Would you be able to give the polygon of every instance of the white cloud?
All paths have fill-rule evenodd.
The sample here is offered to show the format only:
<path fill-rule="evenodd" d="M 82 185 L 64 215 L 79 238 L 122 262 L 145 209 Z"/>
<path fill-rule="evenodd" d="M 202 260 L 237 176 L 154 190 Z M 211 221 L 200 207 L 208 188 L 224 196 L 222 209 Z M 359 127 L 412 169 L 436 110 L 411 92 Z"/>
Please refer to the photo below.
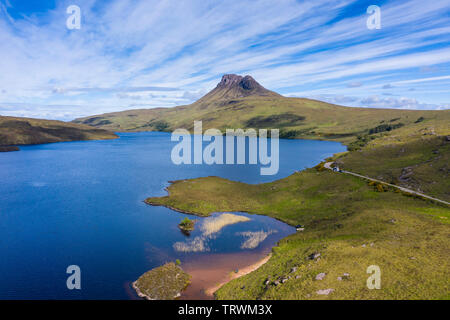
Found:
<path fill-rule="evenodd" d="M 392 95 L 388 97 L 383 97 L 378 95 L 374 95 L 362 98 L 360 97 L 337 95 L 333 95 L 316 95 L 308 96 L 308 98 L 324 101 L 330 103 L 348 106 L 358 107 L 381 108 L 406 109 L 440 110 L 449 109 L 450 105 L 449 103 L 433 104 L 421 102 L 414 98 L 400 97 L 391 97 Z"/>

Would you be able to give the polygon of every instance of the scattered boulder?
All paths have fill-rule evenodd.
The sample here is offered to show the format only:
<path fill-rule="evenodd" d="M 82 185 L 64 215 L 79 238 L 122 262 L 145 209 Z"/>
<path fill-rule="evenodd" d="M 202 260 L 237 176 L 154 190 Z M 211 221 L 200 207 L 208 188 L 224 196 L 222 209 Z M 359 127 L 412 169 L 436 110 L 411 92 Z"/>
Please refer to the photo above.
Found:
<path fill-rule="evenodd" d="M 325 278 L 326 274 L 327 273 L 318 273 L 320 274 L 316 275 L 315 280 L 323 280 Z"/>
<path fill-rule="evenodd" d="M 334 291 L 334 289 L 330 288 L 329 289 L 325 289 L 319 290 L 316 292 L 318 295 L 328 295 Z"/>
<path fill-rule="evenodd" d="M 314 260 L 320 257 L 322 255 L 319 253 L 313 253 L 308 256 L 308 257 L 310 260 Z"/>

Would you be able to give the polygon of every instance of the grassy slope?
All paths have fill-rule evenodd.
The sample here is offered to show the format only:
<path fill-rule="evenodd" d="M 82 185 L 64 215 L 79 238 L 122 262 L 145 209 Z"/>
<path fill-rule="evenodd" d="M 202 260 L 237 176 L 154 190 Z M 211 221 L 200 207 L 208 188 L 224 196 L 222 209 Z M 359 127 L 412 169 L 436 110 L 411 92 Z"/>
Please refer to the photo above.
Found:
<path fill-rule="evenodd" d="M 90 140 L 113 139 L 118 137 L 113 132 L 84 125 L 59 121 L 12 117 L 6 117 L 0 116 L 0 145 L 13 145 L 36 144 L 55 142 L 82 140 Z"/>
<path fill-rule="evenodd" d="M 380 193 L 363 181 L 354 177 L 330 172 L 320 172 L 310 169 L 277 181 L 259 185 L 249 185 L 214 177 L 179 181 L 169 187 L 170 196 L 148 199 L 152 204 L 164 205 L 201 215 L 206 215 L 218 211 L 244 211 L 268 215 L 291 224 L 305 224 L 306 230 L 283 239 L 275 249 L 269 262 L 256 271 L 248 275 L 230 282 L 217 292 L 218 299 L 317 299 L 321 298 L 342 299 L 433 299 L 450 298 L 450 249 L 448 241 L 450 234 L 450 210 L 445 207 L 390 191 Z M 370 290 L 366 288 L 367 267 L 374 264 L 380 266 L 382 274 L 382 290 Z M 336 290 L 328 296 L 318 296 L 315 291 L 330 288 Z M 277 279 L 288 278 L 287 282 L 277 286 L 264 283 L 269 278 L 271 283 Z M 308 255 L 315 252 L 322 254 L 320 260 L 309 260 Z M 323 281 L 313 280 L 320 271 L 328 274 Z M 338 281 L 337 277 L 350 272 L 350 279 Z M 290 272 L 296 266 L 296 272 Z"/>
<path fill-rule="evenodd" d="M 426 119 L 419 123 L 397 129 L 387 133 L 373 135 L 376 139 L 372 140 L 360 150 L 342 155 L 338 161 L 344 169 L 376 178 L 395 184 L 410 188 L 450 202 L 450 178 L 449 174 L 450 152 L 450 126 L 449 111 L 441 112 L 441 117 L 437 119 Z"/>
<path fill-rule="evenodd" d="M 358 134 L 364 134 L 369 128 L 374 128 L 382 123 L 401 123 L 407 126 L 415 122 L 418 118 L 439 119 L 445 111 L 421 111 L 357 108 L 343 107 L 309 99 L 278 97 L 260 97 L 252 96 L 244 98 L 229 100 L 206 101 L 200 100 L 188 106 L 181 106 L 173 108 L 164 108 L 140 110 L 132 110 L 79 119 L 74 121 L 116 131 L 171 131 L 177 128 L 192 129 L 194 120 L 203 120 L 203 129 L 214 128 L 223 130 L 227 128 L 279 128 L 286 137 L 336 140 L 348 143 L 354 140 Z M 446 118 L 450 119 L 450 113 L 446 112 Z"/>

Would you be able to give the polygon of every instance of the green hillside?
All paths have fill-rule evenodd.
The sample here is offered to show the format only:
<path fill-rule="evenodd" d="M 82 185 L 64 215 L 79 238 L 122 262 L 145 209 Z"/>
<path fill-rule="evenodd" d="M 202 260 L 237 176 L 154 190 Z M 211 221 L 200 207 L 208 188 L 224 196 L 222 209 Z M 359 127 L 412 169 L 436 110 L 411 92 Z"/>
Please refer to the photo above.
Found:
<path fill-rule="evenodd" d="M 68 141 L 87 140 L 92 140 L 113 139 L 118 137 L 114 133 L 106 130 L 85 125 L 51 120 L 46 120 L 26 118 L 0 116 L 0 146 L 12 146 L 30 144 L 37 144 Z M 12 151 L 12 147 L 2 147 L 6 151 Z"/>

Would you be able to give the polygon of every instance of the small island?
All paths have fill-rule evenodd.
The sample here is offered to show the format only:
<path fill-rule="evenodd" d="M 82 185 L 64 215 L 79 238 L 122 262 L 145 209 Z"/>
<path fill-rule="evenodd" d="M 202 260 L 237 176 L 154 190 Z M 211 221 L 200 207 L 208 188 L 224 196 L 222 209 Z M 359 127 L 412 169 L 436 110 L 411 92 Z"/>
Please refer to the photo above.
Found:
<path fill-rule="evenodd" d="M 187 217 L 186 216 L 178 225 L 178 226 L 183 233 L 190 234 L 190 232 L 194 230 L 194 228 L 196 220 L 192 220 Z"/>
<path fill-rule="evenodd" d="M 148 300 L 173 300 L 179 297 L 181 293 L 190 283 L 190 275 L 183 271 L 181 267 L 172 262 L 153 269 L 145 273 L 136 280 L 132 285 L 139 296 Z"/>

